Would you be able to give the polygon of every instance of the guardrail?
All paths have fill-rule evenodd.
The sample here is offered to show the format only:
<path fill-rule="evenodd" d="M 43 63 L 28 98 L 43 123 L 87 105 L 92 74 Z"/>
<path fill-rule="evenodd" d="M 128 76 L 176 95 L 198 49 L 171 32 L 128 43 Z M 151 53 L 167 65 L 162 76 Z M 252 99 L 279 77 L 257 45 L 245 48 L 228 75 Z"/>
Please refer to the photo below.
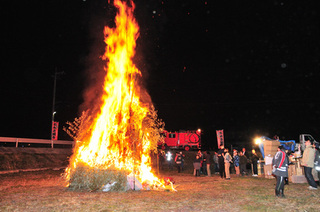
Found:
<path fill-rule="evenodd" d="M 6 137 L 0 137 L 0 142 L 4 142 L 13 143 L 17 144 L 14 146 L 18 147 L 19 145 L 19 143 L 36 144 L 50 144 L 53 149 L 54 145 L 72 145 L 73 148 L 74 144 L 74 141 L 57 140 L 39 139 L 22 138 Z"/>

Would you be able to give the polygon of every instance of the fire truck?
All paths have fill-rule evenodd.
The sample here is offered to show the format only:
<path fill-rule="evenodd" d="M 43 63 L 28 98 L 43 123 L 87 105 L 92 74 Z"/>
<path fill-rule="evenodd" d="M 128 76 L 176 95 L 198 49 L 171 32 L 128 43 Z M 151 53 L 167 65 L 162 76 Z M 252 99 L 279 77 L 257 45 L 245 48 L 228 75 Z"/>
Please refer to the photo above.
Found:
<path fill-rule="evenodd" d="M 187 151 L 191 149 L 200 149 L 201 147 L 201 129 L 199 129 L 195 131 L 183 131 L 181 130 L 177 132 L 169 132 L 165 130 L 163 131 L 161 140 L 158 144 L 158 147 L 164 150 L 167 149 L 183 149 Z"/>

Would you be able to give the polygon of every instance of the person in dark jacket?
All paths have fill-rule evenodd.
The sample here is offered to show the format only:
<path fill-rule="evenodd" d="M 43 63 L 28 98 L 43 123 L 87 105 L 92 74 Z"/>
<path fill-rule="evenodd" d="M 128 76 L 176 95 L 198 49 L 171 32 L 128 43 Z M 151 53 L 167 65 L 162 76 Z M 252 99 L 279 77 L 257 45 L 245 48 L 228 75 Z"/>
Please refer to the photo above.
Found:
<path fill-rule="evenodd" d="M 180 153 L 181 157 L 182 155 L 181 168 L 181 173 L 184 169 L 184 160 L 185 156 L 181 150 Z"/>
<path fill-rule="evenodd" d="M 286 154 L 283 150 L 284 149 L 283 146 L 279 146 L 277 152 L 272 160 L 273 168 L 272 172 L 276 177 L 277 183 L 276 181 L 275 195 L 278 197 L 284 197 L 284 186 L 285 182 L 284 178 L 287 177 L 288 177 L 288 166 L 289 160 Z"/>
<path fill-rule="evenodd" d="M 242 176 L 245 174 L 247 175 L 248 173 L 247 174 L 247 170 L 246 168 L 248 159 L 247 158 L 243 153 L 241 150 L 240 153 L 239 159 L 240 165 L 240 172 Z"/>
<path fill-rule="evenodd" d="M 213 158 L 210 153 L 211 152 L 207 151 L 207 158 L 206 156 L 207 160 L 206 159 L 207 166 L 207 173 L 210 178 L 211 175 L 211 167 L 213 163 L 214 163 Z"/>
<path fill-rule="evenodd" d="M 194 167 L 194 176 L 200 176 L 200 169 L 201 159 L 199 155 L 196 155 L 196 157 L 193 163 Z"/>
<path fill-rule="evenodd" d="M 175 158 L 175 162 L 177 167 L 178 173 L 180 173 L 182 168 L 181 169 L 182 159 L 182 151 L 181 154 L 177 152 Z"/>
<path fill-rule="evenodd" d="M 216 152 L 214 152 L 213 160 L 214 162 L 214 168 L 215 174 L 219 173 L 219 168 L 218 157 L 218 153 Z"/>
<path fill-rule="evenodd" d="M 221 178 L 225 178 L 226 176 L 225 171 L 224 156 L 224 146 L 220 146 L 220 150 L 218 152 L 218 156 L 219 168 L 220 176 Z"/>
<path fill-rule="evenodd" d="M 207 155 L 206 151 L 201 155 L 203 155 L 202 160 L 201 168 L 202 168 L 201 172 L 205 175 L 207 175 Z"/>
<path fill-rule="evenodd" d="M 242 152 L 244 156 L 245 155 L 248 160 L 249 156 L 249 155 L 245 148 L 242 148 Z"/>
<path fill-rule="evenodd" d="M 253 148 L 252 152 L 252 156 L 251 158 L 253 170 L 253 175 L 251 176 L 256 177 L 258 176 L 258 167 L 257 169 L 259 157 L 258 157 L 256 152 Z"/>
<path fill-rule="evenodd" d="M 289 185 L 289 181 L 288 177 L 286 177 L 284 178 L 285 182 L 285 185 Z M 291 151 L 285 150 L 287 151 L 285 151 L 288 158 L 288 160 L 291 154 Z M 288 163 L 290 164 L 290 159 Z"/>

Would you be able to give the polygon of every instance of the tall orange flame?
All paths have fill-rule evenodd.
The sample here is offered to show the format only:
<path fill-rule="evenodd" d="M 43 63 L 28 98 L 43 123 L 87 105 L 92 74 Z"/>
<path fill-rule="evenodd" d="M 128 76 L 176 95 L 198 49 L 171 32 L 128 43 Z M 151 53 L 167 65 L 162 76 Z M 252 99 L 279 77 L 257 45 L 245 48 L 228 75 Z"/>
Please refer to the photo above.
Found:
<path fill-rule="evenodd" d="M 133 63 L 132 59 L 135 54 L 136 41 L 139 35 L 139 27 L 134 18 L 133 13 L 135 5 L 131 0 L 131 8 L 119 0 L 115 0 L 114 4 L 119 10 L 115 19 L 115 28 L 105 27 L 104 32 L 105 35 L 106 51 L 102 58 L 106 61 L 105 71 L 107 72 L 104 82 L 104 93 L 102 97 L 102 103 L 100 107 L 100 111 L 92 120 L 89 126 L 84 129 L 80 130 L 79 134 L 83 134 L 81 141 L 77 141 L 69 166 L 66 171 L 69 176 L 71 171 L 76 168 L 78 164 L 84 164 L 90 167 L 97 167 L 107 169 L 111 167 L 121 170 L 125 170 L 136 175 L 140 182 L 150 185 L 162 185 L 159 180 L 152 172 L 151 167 L 150 150 L 154 147 L 150 141 L 152 132 L 144 125 L 149 113 L 150 105 L 141 102 L 140 97 L 140 88 L 137 84 L 137 77 L 141 76 L 140 72 Z"/>

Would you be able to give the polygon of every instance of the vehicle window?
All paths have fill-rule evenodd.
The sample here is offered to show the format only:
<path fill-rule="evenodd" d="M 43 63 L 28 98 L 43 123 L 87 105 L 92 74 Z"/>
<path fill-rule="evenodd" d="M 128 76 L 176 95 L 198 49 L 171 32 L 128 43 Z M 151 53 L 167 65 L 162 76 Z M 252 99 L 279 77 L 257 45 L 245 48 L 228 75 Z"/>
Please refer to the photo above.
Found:
<path fill-rule="evenodd" d="M 314 141 L 314 138 L 311 136 L 305 136 L 305 141 L 310 140 L 310 141 Z"/>
<path fill-rule="evenodd" d="M 174 133 L 170 133 L 172 134 L 169 134 L 169 138 L 175 138 L 175 134 Z"/>

